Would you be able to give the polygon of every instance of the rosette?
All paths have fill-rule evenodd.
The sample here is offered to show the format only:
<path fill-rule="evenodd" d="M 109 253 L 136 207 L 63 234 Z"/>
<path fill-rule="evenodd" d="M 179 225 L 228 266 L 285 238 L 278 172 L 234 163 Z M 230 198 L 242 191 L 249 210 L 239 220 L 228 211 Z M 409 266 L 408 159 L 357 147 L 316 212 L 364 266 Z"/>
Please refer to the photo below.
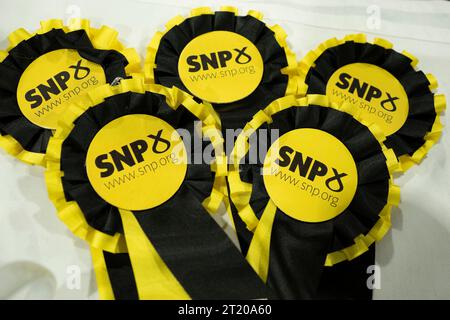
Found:
<path fill-rule="evenodd" d="M 262 13 L 251 10 L 244 16 L 238 15 L 237 9 L 232 7 L 224 7 L 215 12 L 208 8 L 193 9 L 188 17 L 177 16 L 166 24 L 166 30 L 155 34 L 148 46 L 145 67 L 146 77 L 152 81 L 169 87 L 175 86 L 190 93 L 197 98 L 211 103 L 220 116 L 223 129 L 233 129 L 242 128 L 258 110 L 262 109 L 272 101 L 287 94 L 293 94 L 297 91 L 296 58 L 287 46 L 285 33 L 279 25 L 270 27 L 261 21 Z"/>
<path fill-rule="evenodd" d="M 99 249 L 114 253 L 128 252 L 130 263 L 126 262 L 127 256 L 109 261 L 106 253 L 98 257 L 96 270 L 104 271 L 98 285 L 107 297 L 116 296 L 117 284 L 110 287 L 107 281 L 113 271 L 125 274 L 128 282 L 134 276 L 138 298 L 144 299 L 259 298 L 268 296 L 264 285 L 210 214 L 216 212 L 224 196 L 217 188 L 226 174 L 227 161 L 223 151 L 223 141 L 217 116 L 210 105 L 197 103 L 187 94 L 176 88 L 169 89 L 158 85 L 146 84 L 140 79 L 121 80 L 118 86 L 105 85 L 91 91 L 67 110 L 49 144 L 46 180 L 50 197 L 57 209 L 59 216 L 75 234 L 89 242 L 95 255 L 101 255 Z M 195 140 L 200 134 L 202 152 L 208 150 L 214 159 L 210 164 L 203 161 L 199 163 L 190 161 L 196 157 Z M 118 295 L 133 296 L 125 290 Z M 133 290 L 133 285 L 124 284 L 128 290 Z M 109 269 L 108 263 L 118 264 Z M 134 273 L 130 276 L 129 263 Z"/>
<path fill-rule="evenodd" d="M 345 102 L 360 110 L 362 118 L 369 123 L 376 123 L 387 137 L 385 142 L 386 146 L 393 149 L 399 160 L 403 171 L 420 162 L 431 148 L 438 140 L 443 127 L 438 117 L 445 108 L 445 96 L 440 94 L 434 94 L 433 90 L 437 88 L 437 80 L 430 74 L 426 74 L 416 69 L 419 60 L 407 51 L 399 52 L 395 51 L 392 44 L 386 40 L 377 38 L 371 43 L 367 42 L 365 35 L 361 34 L 347 36 L 340 40 L 333 38 L 326 41 L 305 56 L 299 64 L 299 68 L 302 80 L 307 84 L 307 94 L 326 94 L 331 101 L 339 103 Z"/>
<path fill-rule="evenodd" d="M 34 33 L 19 28 L 9 36 L 9 49 L 0 52 L 0 71 L 2 75 L 0 83 L 0 103 L 2 107 L 0 113 L 0 146 L 17 158 L 28 163 L 44 165 L 47 145 L 60 116 L 73 99 L 100 85 L 111 82 L 118 77 L 124 78 L 129 74 L 140 69 L 139 57 L 134 49 L 126 48 L 117 40 L 118 32 L 104 25 L 98 29 L 90 27 L 90 21 L 82 19 L 72 19 L 68 26 L 64 26 L 62 20 L 50 20 L 41 22 L 41 28 Z"/>
<path fill-rule="evenodd" d="M 367 126 L 351 105 L 345 104 L 341 106 L 330 104 L 325 95 L 309 95 L 302 98 L 289 96 L 276 100 L 265 109 L 257 113 L 245 127 L 238 139 L 230 157 L 230 170 L 228 178 L 235 225 L 248 260 L 258 274 L 280 298 L 315 298 L 324 266 L 330 266 L 345 260 L 352 260 L 368 250 L 369 246 L 383 237 L 390 227 L 391 207 L 399 202 L 399 189 L 393 184 L 391 174 L 399 167 L 394 152 L 383 145 L 384 137 L 380 130 L 374 125 Z M 258 139 L 267 139 L 268 150 L 258 149 L 257 161 L 252 163 L 250 157 L 253 143 L 263 144 Z M 270 140 L 264 129 L 271 131 L 278 130 L 278 138 L 274 141 Z"/>

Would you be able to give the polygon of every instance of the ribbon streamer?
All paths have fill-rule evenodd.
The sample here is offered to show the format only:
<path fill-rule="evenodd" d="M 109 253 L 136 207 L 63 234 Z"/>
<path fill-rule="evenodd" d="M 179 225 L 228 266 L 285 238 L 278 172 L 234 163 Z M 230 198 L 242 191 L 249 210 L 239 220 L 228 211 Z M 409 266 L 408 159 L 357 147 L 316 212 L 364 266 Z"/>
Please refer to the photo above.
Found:
<path fill-rule="evenodd" d="M 114 254 L 91 247 L 91 252 L 93 261 L 93 265 L 96 277 L 99 295 L 102 300 L 138 300 L 138 293 L 130 258 L 128 253 L 118 253 Z"/>

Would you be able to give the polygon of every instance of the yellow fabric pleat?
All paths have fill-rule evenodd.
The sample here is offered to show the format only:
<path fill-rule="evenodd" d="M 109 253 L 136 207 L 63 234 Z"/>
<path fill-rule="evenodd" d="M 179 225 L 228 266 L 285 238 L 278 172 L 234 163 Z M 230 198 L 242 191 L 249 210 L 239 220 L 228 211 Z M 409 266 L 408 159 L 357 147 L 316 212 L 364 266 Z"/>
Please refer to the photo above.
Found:
<path fill-rule="evenodd" d="M 122 220 L 125 237 L 135 278 L 139 299 L 184 300 L 190 299 L 190 297 L 178 281 L 165 264 L 142 230 L 138 222 L 131 211 L 123 210 L 119 210 Z"/>
<path fill-rule="evenodd" d="M 249 263 L 262 280 L 265 282 L 267 281 L 270 250 L 270 245 L 272 229 L 276 211 L 277 208 L 272 200 L 269 200 L 253 236 L 246 258 Z"/>
<path fill-rule="evenodd" d="M 91 251 L 93 267 L 95 272 L 99 295 L 100 299 L 105 300 L 113 300 L 115 299 L 114 295 L 107 270 L 102 250 L 92 247 L 91 246 Z"/>

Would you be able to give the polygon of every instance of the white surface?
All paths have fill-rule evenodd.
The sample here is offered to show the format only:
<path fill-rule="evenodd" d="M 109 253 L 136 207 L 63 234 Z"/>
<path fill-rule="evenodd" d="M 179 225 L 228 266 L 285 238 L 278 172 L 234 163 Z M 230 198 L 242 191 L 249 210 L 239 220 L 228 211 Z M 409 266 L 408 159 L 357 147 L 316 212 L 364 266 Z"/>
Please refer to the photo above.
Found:
<path fill-rule="evenodd" d="M 78 15 L 91 19 L 93 25 L 107 24 L 119 30 L 121 39 L 129 46 L 137 47 L 143 59 L 146 45 L 156 30 L 161 30 L 167 20 L 178 14 L 187 14 L 191 8 L 208 5 L 219 9 L 219 3 L 234 5 L 243 13 L 250 9 L 263 11 L 267 24 L 279 24 L 287 31 L 289 43 L 299 58 L 319 43 L 331 37 L 341 37 L 348 33 L 365 32 L 370 38 L 381 36 L 391 41 L 398 50 L 406 50 L 419 57 L 421 69 L 434 74 L 439 82 L 439 91 L 450 96 L 450 3 L 439 1 L 287 1 L 145 1 L 118 1 L 0 0 L 0 47 L 5 49 L 7 35 L 20 26 L 32 30 L 37 28 L 40 20 L 55 18 L 67 19 Z M 47 197 L 41 168 L 26 166 L 0 151 L 0 298 L 39 298 L 84 299 L 97 297 L 88 248 L 82 241 L 75 238 L 56 217 L 55 211 Z M 399 210 L 394 211 L 392 232 L 377 246 L 377 261 L 381 268 L 381 288 L 373 293 L 376 299 L 450 299 L 450 291 L 450 179 L 448 117 L 443 118 L 447 128 L 439 144 L 434 147 L 421 165 L 412 169 L 396 181 L 402 188 L 402 200 Z M 79 286 L 73 277 L 78 270 L 80 274 Z"/>

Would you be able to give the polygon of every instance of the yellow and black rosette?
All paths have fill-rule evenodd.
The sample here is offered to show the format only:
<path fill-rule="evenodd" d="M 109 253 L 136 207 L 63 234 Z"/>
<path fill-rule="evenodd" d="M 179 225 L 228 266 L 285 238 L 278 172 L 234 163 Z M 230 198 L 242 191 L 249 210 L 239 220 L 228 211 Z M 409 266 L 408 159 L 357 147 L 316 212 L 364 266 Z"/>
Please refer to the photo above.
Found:
<path fill-rule="evenodd" d="M 255 115 L 238 138 L 230 158 L 229 187 L 234 210 L 234 221 L 249 262 L 274 293 L 281 298 L 311 299 L 315 297 L 324 266 L 330 266 L 345 260 L 351 260 L 362 254 L 376 241 L 381 239 L 390 227 L 391 206 L 399 204 L 399 188 L 393 185 L 391 174 L 399 167 L 394 152 L 383 145 L 384 136 L 375 125 L 366 126 L 361 118 L 349 104 L 338 105 L 330 103 L 325 95 L 309 95 L 301 98 L 289 96 L 277 100 Z M 251 158 L 257 144 L 257 157 Z M 279 132 L 275 139 L 268 139 L 275 132 Z M 246 235 L 242 225 L 246 227 L 250 235 Z M 269 146 L 264 150 L 265 140 Z"/>
<path fill-rule="evenodd" d="M 98 29 L 90 27 L 89 20 L 73 19 L 66 27 L 61 20 L 50 20 L 41 22 L 41 28 L 34 33 L 19 28 L 9 36 L 9 48 L 5 51 L 0 51 L 0 72 L 2 76 L 0 82 L 0 146 L 15 157 L 27 163 L 44 165 L 48 141 L 57 125 L 59 119 L 71 101 L 90 90 L 106 83 L 110 83 L 118 77 L 124 78 L 129 74 L 140 70 L 140 58 L 134 49 L 126 48 L 118 41 L 118 32 L 104 25 Z"/>
<path fill-rule="evenodd" d="M 103 271 L 98 282 L 102 298 L 116 298 L 122 295 L 133 296 L 125 291 L 134 289 L 130 279 L 134 278 L 138 297 L 143 299 L 260 298 L 267 297 L 265 286 L 210 214 L 216 212 L 224 196 L 217 188 L 228 170 L 218 118 L 210 105 L 195 102 L 191 96 L 176 88 L 169 89 L 160 85 L 146 84 L 140 79 L 122 80 L 118 86 L 105 85 L 91 91 L 66 111 L 48 147 L 48 167 L 46 178 L 49 195 L 57 209 L 59 216 L 74 233 L 91 244 L 97 263 L 97 275 Z M 127 274 L 125 287 L 109 283 L 116 272 Z M 129 257 L 123 255 L 116 259 L 98 249 L 114 253 L 128 252 Z M 209 164 L 203 154 L 210 154 L 213 159 Z M 196 146 L 199 140 L 202 147 L 199 155 Z M 133 274 L 126 268 L 131 264 Z"/>
<path fill-rule="evenodd" d="M 176 86 L 190 93 L 197 98 L 209 102 L 220 115 L 223 129 L 240 129 L 259 110 L 265 107 L 272 101 L 287 94 L 296 94 L 298 78 L 296 74 L 297 62 L 294 54 L 287 46 L 285 33 L 279 25 L 269 27 L 263 22 L 261 13 L 251 10 L 245 15 L 239 15 L 237 9 L 232 7 L 223 7 L 218 11 L 213 11 L 209 8 L 203 7 L 192 10 L 188 17 L 177 16 L 166 24 L 166 30 L 155 34 L 148 46 L 145 64 L 145 76 L 152 81 L 169 87 Z"/>
<path fill-rule="evenodd" d="M 347 35 L 339 41 L 335 38 L 329 39 L 307 54 L 299 64 L 301 79 L 307 84 L 307 94 L 326 94 L 331 101 L 339 103 L 345 102 L 351 104 L 356 109 L 361 110 L 361 117 L 369 123 L 375 123 L 380 127 L 387 138 L 385 142 L 386 146 L 393 149 L 399 160 L 403 171 L 420 162 L 429 150 L 438 140 L 441 134 L 442 126 L 439 116 L 445 108 L 445 99 L 444 95 L 433 93 L 437 86 L 437 80 L 430 74 L 426 74 L 415 69 L 419 60 L 407 51 L 400 52 L 394 51 L 392 43 L 376 37 L 372 43 L 367 42 L 365 34 Z"/>

